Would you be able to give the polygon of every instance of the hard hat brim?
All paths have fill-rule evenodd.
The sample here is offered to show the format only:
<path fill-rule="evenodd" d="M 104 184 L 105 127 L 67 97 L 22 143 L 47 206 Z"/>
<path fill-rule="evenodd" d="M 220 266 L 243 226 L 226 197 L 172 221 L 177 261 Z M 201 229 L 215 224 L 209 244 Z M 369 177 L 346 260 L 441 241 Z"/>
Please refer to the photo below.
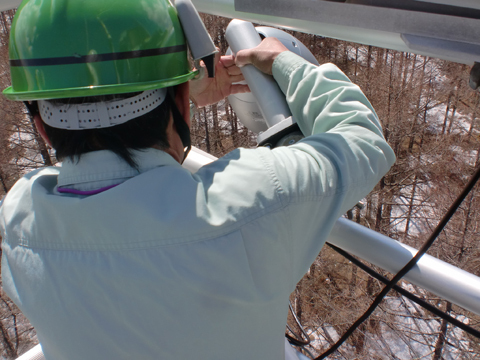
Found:
<path fill-rule="evenodd" d="M 15 91 L 11 85 L 3 91 L 3 94 L 7 99 L 15 101 L 41 100 L 67 98 L 82 97 L 108 95 L 135 92 L 142 92 L 144 91 L 173 86 L 189 81 L 198 74 L 198 70 L 194 70 L 187 73 L 187 74 L 159 81 L 158 80 L 147 82 L 93 86 L 48 90 L 22 91 Z"/>

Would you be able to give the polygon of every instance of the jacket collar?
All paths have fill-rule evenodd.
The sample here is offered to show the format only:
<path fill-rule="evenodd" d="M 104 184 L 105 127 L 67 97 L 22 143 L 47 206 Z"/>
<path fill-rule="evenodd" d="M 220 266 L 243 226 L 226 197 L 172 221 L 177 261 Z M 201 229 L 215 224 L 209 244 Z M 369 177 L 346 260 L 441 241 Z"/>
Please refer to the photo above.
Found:
<path fill-rule="evenodd" d="M 82 155 L 79 161 L 71 161 L 69 158 L 62 163 L 58 179 L 57 187 L 62 187 L 85 191 L 95 190 L 104 187 L 119 184 L 135 176 L 160 166 L 182 166 L 172 157 L 163 151 L 151 148 L 143 150 L 136 150 L 132 151 L 133 156 L 138 166 L 138 170 L 131 167 L 126 162 L 111 151 L 104 150 L 92 152 Z"/>

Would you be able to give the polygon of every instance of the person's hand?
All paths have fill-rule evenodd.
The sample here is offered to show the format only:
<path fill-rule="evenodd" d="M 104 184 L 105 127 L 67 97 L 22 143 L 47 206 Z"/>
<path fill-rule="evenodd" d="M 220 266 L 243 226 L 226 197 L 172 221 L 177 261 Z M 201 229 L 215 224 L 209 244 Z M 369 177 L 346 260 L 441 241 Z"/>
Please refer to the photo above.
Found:
<path fill-rule="evenodd" d="M 190 81 L 190 98 L 192 99 L 196 106 L 201 107 L 215 103 L 232 94 L 244 93 L 249 91 L 248 85 L 240 84 L 233 84 L 245 80 L 240 69 L 236 66 L 234 57 L 230 55 L 228 56 L 221 56 L 218 52 L 215 57 L 215 78 L 210 78 L 206 75 L 202 78 L 198 80 L 194 79 Z"/>
<path fill-rule="evenodd" d="M 237 66 L 240 67 L 250 64 L 254 65 L 258 69 L 263 72 L 270 75 L 272 74 L 272 66 L 275 59 L 280 53 L 288 50 L 279 40 L 273 37 L 266 37 L 256 48 L 241 50 L 237 52 L 235 61 Z"/>

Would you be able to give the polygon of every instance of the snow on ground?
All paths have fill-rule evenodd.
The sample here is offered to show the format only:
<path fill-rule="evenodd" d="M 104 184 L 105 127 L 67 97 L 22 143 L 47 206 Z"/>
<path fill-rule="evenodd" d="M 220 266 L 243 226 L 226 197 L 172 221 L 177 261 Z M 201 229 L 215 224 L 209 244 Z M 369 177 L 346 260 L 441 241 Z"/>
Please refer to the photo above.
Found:
<path fill-rule="evenodd" d="M 478 156 L 478 150 L 466 150 L 459 146 L 451 146 L 450 149 L 456 154 L 459 161 L 466 163 L 471 166 L 475 166 Z"/>
<path fill-rule="evenodd" d="M 372 332 L 366 332 L 366 339 L 365 350 L 373 358 L 405 360 L 420 359 L 431 359 L 438 337 L 441 324 L 440 320 L 428 318 L 428 312 L 413 302 L 403 297 L 387 297 L 382 305 L 385 310 L 379 328 Z M 446 360 L 464 359 L 466 354 L 471 350 L 469 341 L 464 335 L 463 331 L 449 324 L 447 332 L 447 340 L 441 356 Z M 309 328 L 305 330 L 312 340 L 310 345 L 315 349 L 326 349 L 331 345 L 327 338 L 336 343 L 340 336 L 331 324 L 325 324 L 316 328 Z M 340 353 L 347 358 L 355 358 L 355 348 L 348 344 L 343 344 L 340 349 Z M 403 287 L 412 292 L 417 292 L 411 284 L 404 284 Z M 458 320 L 468 322 L 466 318 L 458 315 Z"/>
<path fill-rule="evenodd" d="M 465 135 L 469 132 L 471 125 L 471 115 L 464 115 L 461 111 L 456 111 L 453 120 L 453 124 L 450 124 L 452 120 L 452 110 L 450 109 L 445 131 L 447 131 L 450 126 L 451 125 L 451 129 L 450 134 L 456 134 Z M 446 104 L 440 104 L 435 107 L 429 109 L 427 116 L 427 121 L 429 125 L 428 129 L 431 133 L 436 134 L 440 134 L 442 131 L 444 125 L 445 119 Z M 476 135 L 480 134 L 480 130 L 474 127 L 472 131 L 472 135 Z"/>

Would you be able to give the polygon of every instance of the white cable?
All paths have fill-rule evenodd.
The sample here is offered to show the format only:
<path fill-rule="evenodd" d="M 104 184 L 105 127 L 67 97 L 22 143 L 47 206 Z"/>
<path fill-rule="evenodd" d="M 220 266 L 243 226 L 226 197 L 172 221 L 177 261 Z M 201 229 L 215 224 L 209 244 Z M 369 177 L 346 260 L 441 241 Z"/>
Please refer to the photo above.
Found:
<path fill-rule="evenodd" d="M 161 104 L 165 99 L 167 92 L 166 88 L 152 90 L 146 91 L 136 96 L 119 100 L 113 100 L 104 102 L 80 104 L 63 104 L 53 103 L 47 100 L 38 100 L 40 115 L 43 121 L 50 126 L 57 128 L 73 130 L 79 130 L 110 127 L 121 124 L 150 112 Z"/>

